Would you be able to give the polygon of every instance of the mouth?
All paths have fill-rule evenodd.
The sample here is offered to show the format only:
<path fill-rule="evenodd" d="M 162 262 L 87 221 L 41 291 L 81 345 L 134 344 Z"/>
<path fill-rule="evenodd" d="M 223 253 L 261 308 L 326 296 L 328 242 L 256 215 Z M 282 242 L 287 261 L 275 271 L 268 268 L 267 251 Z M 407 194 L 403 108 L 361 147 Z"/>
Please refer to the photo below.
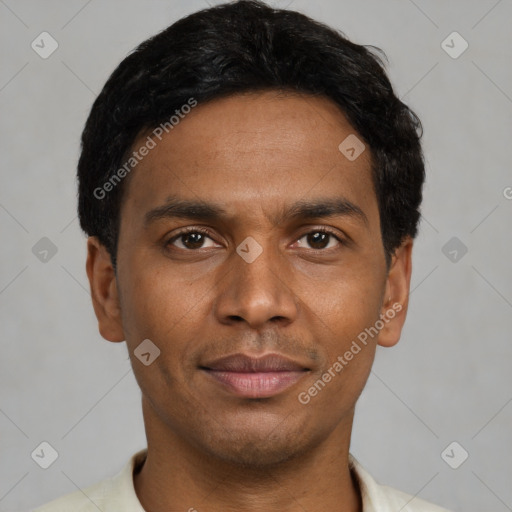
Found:
<path fill-rule="evenodd" d="M 292 360 L 276 354 L 267 354 L 266 356 L 257 358 L 242 354 L 235 354 L 200 366 L 201 370 L 230 393 L 243 398 L 268 398 L 281 393 L 290 388 L 308 373 L 310 369 Z"/>

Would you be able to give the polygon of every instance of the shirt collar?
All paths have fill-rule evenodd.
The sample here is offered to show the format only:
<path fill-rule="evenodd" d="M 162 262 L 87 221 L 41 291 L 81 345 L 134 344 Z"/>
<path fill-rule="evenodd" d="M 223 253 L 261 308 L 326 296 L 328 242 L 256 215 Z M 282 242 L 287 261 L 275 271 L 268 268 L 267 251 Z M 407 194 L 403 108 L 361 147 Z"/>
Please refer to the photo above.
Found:
<path fill-rule="evenodd" d="M 134 471 L 138 469 L 143 463 L 147 454 L 147 448 L 136 453 L 119 473 L 111 479 L 113 495 L 124 497 L 122 503 L 117 503 L 113 509 L 107 508 L 104 512 L 118 512 L 121 505 L 124 512 L 145 512 L 135 492 L 133 477 Z M 388 506 L 388 500 L 382 488 L 373 478 L 361 465 L 350 452 L 349 454 L 349 465 L 350 471 L 358 484 L 362 499 L 363 512 L 386 512 L 391 509 Z"/>

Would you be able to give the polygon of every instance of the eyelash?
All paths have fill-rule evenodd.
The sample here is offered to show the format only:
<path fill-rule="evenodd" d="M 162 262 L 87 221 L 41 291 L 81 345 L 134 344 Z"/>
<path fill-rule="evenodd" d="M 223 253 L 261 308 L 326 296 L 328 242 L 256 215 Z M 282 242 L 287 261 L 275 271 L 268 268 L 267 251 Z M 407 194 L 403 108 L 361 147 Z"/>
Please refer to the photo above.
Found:
<path fill-rule="evenodd" d="M 209 237 L 213 240 L 211 234 L 208 229 L 203 228 L 199 227 L 191 227 L 183 230 L 176 234 L 165 242 L 165 247 L 167 247 L 182 236 L 191 233 L 199 233 Z M 298 241 L 305 236 L 312 233 L 324 233 L 331 236 L 337 240 L 341 245 L 345 245 L 347 242 L 341 237 L 330 230 L 321 226 L 320 228 L 316 228 L 306 232 L 297 238 Z M 312 251 L 327 251 L 330 249 L 309 249 Z M 192 249 L 186 249 L 176 248 L 179 249 L 189 251 L 195 251 Z"/>
<path fill-rule="evenodd" d="M 192 228 L 187 228 L 181 231 L 165 242 L 166 247 L 176 240 L 180 238 L 182 236 L 191 233 L 199 233 L 209 237 L 212 238 L 210 233 L 207 229 L 199 227 L 190 227 Z"/>

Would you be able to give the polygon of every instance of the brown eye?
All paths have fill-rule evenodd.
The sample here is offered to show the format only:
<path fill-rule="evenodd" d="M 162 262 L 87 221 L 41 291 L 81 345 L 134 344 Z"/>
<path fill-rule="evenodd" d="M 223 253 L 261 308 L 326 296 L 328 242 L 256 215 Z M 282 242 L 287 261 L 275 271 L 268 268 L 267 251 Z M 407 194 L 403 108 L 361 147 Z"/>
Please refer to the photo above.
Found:
<path fill-rule="evenodd" d="M 205 246 L 207 238 L 213 242 L 213 241 L 206 231 L 200 230 L 197 228 L 182 232 L 169 239 L 166 244 L 167 246 L 171 245 L 180 249 L 189 250 L 195 250 L 207 247 L 213 247 L 213 245 Z M 175 243 L 179 241 L 179 244 Z"/>
<path fill-rule="evenodd" d="M 328 231 L 324 230 L 317 230 L 304 234 L 298 241 L 305 239 L 310 248 L 316 250 L 322 250 L 331 248 L 342 243 L 341 239 L 332 233 Z M 334 241 L 334 246 L 329 244 Z"/>

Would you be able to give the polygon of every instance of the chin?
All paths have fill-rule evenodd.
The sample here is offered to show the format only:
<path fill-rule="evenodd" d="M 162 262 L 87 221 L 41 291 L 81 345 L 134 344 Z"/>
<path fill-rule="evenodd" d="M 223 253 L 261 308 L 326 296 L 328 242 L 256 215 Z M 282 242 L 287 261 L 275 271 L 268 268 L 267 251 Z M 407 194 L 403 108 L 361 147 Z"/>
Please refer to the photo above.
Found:
<path fill-rule="evenodd" d="M 248 428 L 240 429 L 240 425 L 235 428 L 218 428 L 214 431 L 210 430 L 207 436 L 201 440 L 202 450 L 208 453 L 213 457 L 229 464 L 246 468 L 259 469 L 266 469 L 280 465 L 301 456 L 316 444 L 313 436 L 307 436 L 303 428 L 299 425 L 291 425 L 284 421 L 280 424 L 264 427 L 264 425 L 258 425 L 259 428 Z"/>
<path fill-rule="evenodd" d="M 259 441 L 247 441 L 240 443 L 231 441 L 225 446 L 218 445 L 214 447 L 210 447 L 210 453 L 219 459 L 229 464 L 249 469 L 267 469 L 271 467 L 279 466 L 300 455 L 303 451 L 297 446 L 290 446 L 290 442 L 272 442 L 266 441 L 264 444 Z"/>

